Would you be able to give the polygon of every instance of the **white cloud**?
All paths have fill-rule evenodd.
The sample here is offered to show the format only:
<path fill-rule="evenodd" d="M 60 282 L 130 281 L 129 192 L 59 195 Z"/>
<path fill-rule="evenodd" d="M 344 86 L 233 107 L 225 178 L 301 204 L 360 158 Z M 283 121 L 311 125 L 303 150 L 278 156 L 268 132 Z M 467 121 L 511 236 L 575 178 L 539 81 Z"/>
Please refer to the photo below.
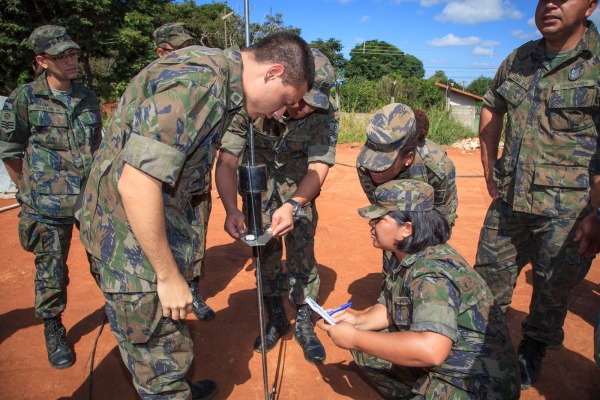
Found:
<path fill-rule="evenodd" d="M 436 21 L 449 22 L 460 24 L 476 24 L 484 22 L 495 21 L 505 19 L 519 19 L 524 16 L 509 0 L 451 0 L 444 8 L 440 14 L 435 17 Z"/>
<path fill-rule="evenodd" d="M 365 42 L 365 39 L 361 37 L 355 37 L 354 39 L 357 43 L 361 43 Z"/>
<path fill-rule="evenodd" d="M 536 27 L 535 20 L 535 18 L 533 17 L 531 18 L 527 21 L 527 25 L 534 27 Z"/>
<path fill-rule="evenodd" d="M 480 38 L 473 36 L 465 38 L 461 38 L 454 35 L 454 34 L 450 33 L 442 38 L 435 38 L 427 41 L 427 43 L 433 46 L 438 47 L 462 46 L 466 46 L 478 44 L 482 41 Z"/>
<path fill-rule="evenodd" d="M 339 3 L 343 4 L 347 4 L 351 2 L 353 0 L 338 0 Z"/>
<path fill-rule="evenodd" d="M 473 51 L 474 56 L 475 55 L 486 56 L 491 56 L 492 52 L 492 49 L 490 48 L 485 48 L 480 46 L 476 46 Z"/>
<path fill-rule="evenodd" d="M 442 2 L 442 0 L 421 0 L 420 3 L 421 6 L 426 7 L 432 6 L 438 4 Z"/>
<path fill-rule="evenodd" d="M 482 68 L 489 67 L 493 67 L 495 66 L 490 63 L 484 62 L 475 62 L 470 64 L 471 67 L 484 67 Z"/>
<path fill-rule="evenodd" d="M 370 17 L 368 15 L 364 15 L 360 18 L 360 22 L 363 22 L 364 23 L 369 21 Z"/>
<path fill-rule="evenodd" d="M 532 32 L 526 32 L 522 30 L 514 30 L 511 32 L 513 36 L 524 41 L 527 41 L 539 38 L 541 37 L 541 34 L 536 30 Z"/>

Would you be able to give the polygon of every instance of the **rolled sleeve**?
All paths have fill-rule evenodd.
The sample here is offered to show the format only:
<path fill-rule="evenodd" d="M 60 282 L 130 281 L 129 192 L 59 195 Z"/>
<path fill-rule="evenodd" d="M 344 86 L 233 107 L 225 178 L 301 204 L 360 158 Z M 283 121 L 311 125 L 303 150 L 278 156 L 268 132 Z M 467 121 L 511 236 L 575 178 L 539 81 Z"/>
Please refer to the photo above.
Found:
<path fill-rule="evenodd" d="M 26 145 L 18 143 L 13 143 L 0 141 L 0 159 L 4 160 L 7 159 L 22 159 L 26 148 Z"/>
<path fill-rule="evenodd" d="M 124 153 L 124 161 L 133 167 L 140 170 L 153 177 L 171 186 L 174 186 L 180 171 L 185 161 L 185 154 L 163 143 L 155 141 L 155 140 L 137 135 L 132 135 L 126 146 Z"/>
<path fill-rule="evenodd" d="M 241 157 L 246 147 L 246 141 L 245 137 L 229 131 L 227 131 L 224 135 L 222 139 L 221 146 L 220 150 L 231 154 L 239 158 Z"/>
<path fill-rule="evenodd" d="M 321 162 L 326 164 L 332 167 L 335 163 L 336 149 L 333 147 L 325 145 L 319 145 L 315 146 L 311 146 L 309 149 L 308 159 L 308 163 Z"/>
<path fill-rule="evenodd" d="M 458 298 L 458 294 L 450 281 L 443 278 L 436 278 L 428 277 L 424 279 L 415 279 L 410 283 L 414 307 L 411 326 L 409 330 L 417 332 L 433 332 L 438 333 L 449 338 L 455 343 L 458 339 L 458 321 L 457 323 L 458 309 L 457 304 Z"/>

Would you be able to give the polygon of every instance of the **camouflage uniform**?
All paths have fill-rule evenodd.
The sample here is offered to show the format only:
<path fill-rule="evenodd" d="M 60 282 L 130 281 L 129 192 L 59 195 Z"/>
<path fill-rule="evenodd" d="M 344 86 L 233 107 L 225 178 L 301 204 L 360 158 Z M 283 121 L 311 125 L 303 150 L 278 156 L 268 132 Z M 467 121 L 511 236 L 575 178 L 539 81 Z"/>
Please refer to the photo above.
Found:
<path fill-rule="evenodd" d="M 100 144 L 102 123 L 98 98 L 91 90 L 72 81 L 70 93 L 58 95 L 49 87 L 45 72 L 34 81 L 15 89 L 5 104 L 1 114 L 0 143 L 0 159 L 23 159 L 22 172 L 19 177 L 17 199 L 21 206 L 19 226 L 19 239 L 24 249 L 35 254 L 36 275 L 35 280 L 35 313 L 37 318 L 46 319 L 57 317 L 64 311 L 67 302 L 68 268 L 66 263 L 74 224 L 74 208 L 92 165 L 93 154 Z M 55 26 L 45 26 L 35 30 L 30 39 L 36 53 L 56 55 L 68 49 L 80 49 L 68 36 L 64 28 Z"/>
<path fill-rule="evenodd" d="M 510 304 L 514 287 L 521 269 L 531 261 L 533 269 L 533 291 L 529 314 L 523 322 L 523 332 L 525 336 L 549 345 L 560 345 L 564 338 L 563 324 L 574 288 L 587 274 L 592 261 L 578 254 L 580 243 L 572 241 L 578 225 L 589 212 L 589 178 L 591 159 L 599 151 L 598 132 L 600 125 L 600 90 L 600 40 L 596 27 L 589 21 L 587 31 L 574 49 L 553 59 L 546 54 L 544 40 L 532 41 L 515 50 L 502 64 L 489 91 L 484 98 L 485 105 L 500 116 L 508 112 L 504 152 L 494 166 L 493 180 L 501 197 L 490 204 L 481 232 L 476 259 L 475 269 L 488 283 L 498 303 L 505 309 Z"/>
<path fill-rule="evenodd" d="M 425 368 L 408 367 L 394 364 L 360 351 L 352 350 L 354 360 L 380 391 L 392 397 L 420 399 L 513 399 L 519 397 L 517 360 L 511 345 L 504 317 L 499 307 L 495 306 L 492 294 L 484 281 L 452 247 L 446 244 L 438 244 L 413 254 L 409 254 L 385 277 L 378 302 L 386 306 L 392 325 L 387 329 L 391 332 L 434 332 L 449 338 L 453 343 L 448 357 L 441 365 Z M 377 218 L 396 210 L 423 212 L 433 209 L 433 188 L 425 183 L 413 180 L 389 181 L 376 191 L 376 204 L 360 209 L 359 214 L 365 218 Z"/>
<path fill-rule="evenodd" d="M 107 315 L 119 344 L 123 360 L 133 375 L 135 385 L 141 398 L 190 398 L 190 389 L 183 379 L 193 358 L 192 345 L 185 321 L 178 323 L 163 318 L 158 296 L 156 275 L 134 236 L 121 202 L 117 186 L 124 162 L 162 182 L 167 237 L 181 275 L 187 280 L 199 274 L 200 252 L 203 229 L 198 207 L 209 189 L 206 178 L 212 166 L 221 137 L 232 116 L 243 106 L 243 92 L 241 82 L 241 56 L 238 50 L 221 50 L 192 46 L 172 53 L 155 61 L 142 70 L 131 82 L 120 101 L 96 160 L 86 188 L 81 216 L 81 240 L 94 259 L 93 271 L 106 299 Z M 149 360 L 160 360 L 155 365 Z"/>
<path fill-rule="evenodd" d="M 358 172 L 359 181 L 364 192 L 371 203 L 375 201 L 374 193 L 377 186 L 370 177 L 369 170 L 380 171 L 387 169 L 394 163 L 399 151 L 406 142 L 408 136 L 416 134 L 414 126 L 414 115 L 410 108 L 402 104 L 385 106 L 379 113 L 375 115 L 367 128 L 367 141 L 357 159 L 356 167 Z M 414 158 L 409 168 L 399 173 L 393 180 L 412 179 L 426 182 L 434 188 L 434 207 L 446 218 L 451 228 L 454 224 L 458 202 L 455 166 L 443 147 L 425 138 L 418 143 L 414 153 Z M 391 251 L 383 251 L 383 275 L 397 267 L 397 260 Z M 392 113 L 399 113 L 404 116 L 399 121 L 408 118 L 408 122 L 398 122 L 398 126 L 405 124 L 411 128 L 399 129 L 390 133 L 383 133 L 385 124 L 388 129 L 393 122 Z M 373 124 L 378 123 L 382 125 L 378 127 Z"/>
<path fill-rule="evenodd" d="M 315 162 L 321 162 L 333 167 L 335 163 L 335 149 L 338 135 L 339 113 L 330 97 L 328 104 L 322 104 L 311 114 L 301 119 L 284 119 L 280 121 L 269 119 L 258 119 L 254 121 L 254 139 L 255 163 L 267 165 L 267 191 L 262 194 L 263 220 L 267 226 L 271 223 L 271 215 L 292 196 L 307 173 L 309 164 Z M 303 304 L 306 296 L 317 299 L 320 283 L 314 251 L 314 239 L 318 218 L 315 199 L 313 199 L 302 208 L 301 217 L 294 224 L 293 230 L 285 235 L 286 259 L 287 273 L 283 271 L 282 260 L 283 251 L 281 238 L 273 239 L 261 248 L 261 270 L 263 286 L 265 296 L 280 296 L 287 292 L 291 301 L 295 304 Z M 246 147 L 248 124 L 247 119 L 240 113 L 234 120 L 224 137 L 221 149 L 239 158 L 245 155 L 242 162 L 246 163 L 248 155 L 244 153 Z M 316 66 L 316 74 L 326 75 L 315 78 L 315 86 L 334 72 L 322 67 Z"/>

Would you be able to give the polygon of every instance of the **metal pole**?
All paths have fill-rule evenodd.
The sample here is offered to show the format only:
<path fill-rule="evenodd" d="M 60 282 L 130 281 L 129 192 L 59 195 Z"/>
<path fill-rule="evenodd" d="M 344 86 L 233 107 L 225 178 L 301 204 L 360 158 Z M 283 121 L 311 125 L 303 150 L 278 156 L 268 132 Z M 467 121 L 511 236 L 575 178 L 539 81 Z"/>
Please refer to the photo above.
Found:
<path fill-rule="evenodd" d="M 271 400 L 272 396 L 269 390 L 267 363 L 266 354 L 266 343 L 265 336 L 266 336 L 264 320 L 263 293 L 261 273 L 260 250 L 258 246 L 253 246 L 253 255 L 255 260 L 257 287 L 257 299 L 259 315 L 259 326 L 261 345 L 262 364 L 264 391 L 265 400 Z M 248 120 L 248 144 L 250 152 L 249 161 L 250 166 L 255 165 L 254 144 L 254 135 L 252 121 Z M 245 39 L 246 47 L 250 46 L 249 2 L 250 0 L 244 0 L 245 22 Z M 256 212 L 262 212 L 261 206 Z M 252 178 L 249 184 L 253 187 Z M 255 219 L 255 214 L 251 216 Z"/>

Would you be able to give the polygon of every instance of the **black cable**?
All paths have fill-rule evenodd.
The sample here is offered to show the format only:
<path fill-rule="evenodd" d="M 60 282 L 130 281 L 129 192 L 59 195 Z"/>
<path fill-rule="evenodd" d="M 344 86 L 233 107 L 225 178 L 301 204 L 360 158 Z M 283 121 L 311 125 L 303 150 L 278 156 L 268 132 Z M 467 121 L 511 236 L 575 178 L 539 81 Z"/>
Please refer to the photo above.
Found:
<path fill-rule="evenodd" d="M 90 364 L 89 378 L 88 393 L 88 400 L 92 400 L 93 377 L 94 362 L 97 345 L 105 325 L 107 321 L 107 317 L 106 312 L 103 312 L 104 316 L 99 331 L 95 340 L 91 355 Z"/>

